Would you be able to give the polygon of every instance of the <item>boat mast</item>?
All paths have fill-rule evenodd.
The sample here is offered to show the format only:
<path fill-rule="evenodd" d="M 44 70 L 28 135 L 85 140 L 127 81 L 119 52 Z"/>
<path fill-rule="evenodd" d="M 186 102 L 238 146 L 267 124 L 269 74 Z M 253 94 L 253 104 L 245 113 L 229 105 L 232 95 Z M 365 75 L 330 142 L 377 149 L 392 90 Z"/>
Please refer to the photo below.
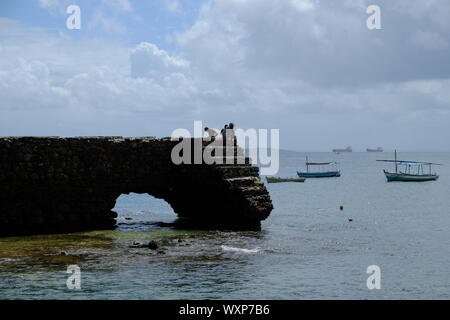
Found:
<path fill-rule="evenodd" d="M 309 173 L 309 167 L 308 160 L 308 156 L 306 156 L 306 165 L 307 173 Z"/>
<path fill-rule="evenodd" d="M 397 158 L 397 152 L 395 149 L 395 172 L 398 173 L 398 169 Z"/>

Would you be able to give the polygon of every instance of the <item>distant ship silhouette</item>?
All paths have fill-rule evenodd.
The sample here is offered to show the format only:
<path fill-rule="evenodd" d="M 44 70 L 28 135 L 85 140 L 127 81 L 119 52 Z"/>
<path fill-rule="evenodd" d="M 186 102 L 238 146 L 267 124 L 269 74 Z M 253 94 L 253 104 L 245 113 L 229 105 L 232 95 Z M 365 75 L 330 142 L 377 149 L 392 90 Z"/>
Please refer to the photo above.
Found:
<path fill-rule="evenodd" d="M 375 149 L 367 148 L 366 151 L 369 152 L 383 152 L 383 148 L 381 147 L 379 147 Z"/>
<path fill-rule="evenodd" d="M 352 152 L 352 147 L 348 146 L 347 148 L 343 149 L 334 149 L 331 151 L 337 153 L 344 152 Z"/>

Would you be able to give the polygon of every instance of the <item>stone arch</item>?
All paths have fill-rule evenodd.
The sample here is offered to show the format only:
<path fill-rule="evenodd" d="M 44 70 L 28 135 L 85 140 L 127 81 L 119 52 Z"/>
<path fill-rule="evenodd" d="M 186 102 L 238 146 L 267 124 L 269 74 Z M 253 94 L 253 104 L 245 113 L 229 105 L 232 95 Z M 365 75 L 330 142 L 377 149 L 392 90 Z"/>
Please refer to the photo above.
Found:
<path fill-rule="evenodd" d="M 171 150 L 179 142 L 168 139 L 107 137 L 88 137 L 70 138 L 48 137 L 0 137 L 0 236 L 8 235 L 62 232 L 114 228 L 117 214 L 113 210 L 117 198 L 124 193 L 145 193 L 168 202 L 179 217 L 186 218 L 199 228 L 230 229 L 259 229 L 261 220 L 267 218 L 273 208 L 268 192 L 259 177 L 259 168 L 251 166 L 248 158 L 241 165 L 174 164 L 171 160 Z M 204 148 L 209 142 L 200 139 L 200 145 Z M 197 139 L 188 139 L 193 145 Z M 233 152 L 237 158 L 239 151 Z"/>

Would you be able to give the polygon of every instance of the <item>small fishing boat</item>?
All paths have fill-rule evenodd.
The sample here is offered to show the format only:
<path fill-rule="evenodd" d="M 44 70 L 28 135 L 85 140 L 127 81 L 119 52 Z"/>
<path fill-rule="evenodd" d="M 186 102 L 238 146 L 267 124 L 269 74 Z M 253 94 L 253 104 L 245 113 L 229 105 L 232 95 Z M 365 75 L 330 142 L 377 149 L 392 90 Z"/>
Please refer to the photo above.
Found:
<path fill-rule="evenodd" d="M 299 182 L 301 183 L 305 181 L 305 179 L 303 178 L 290 178 L 272 177 L 266 177 L 268 183 L 273 183 L 290 182 Z"/>
<path fill-rule="evenodd" d="M 397 153 L 395 150 L 395 160 L 378 160 L 376 161 L 394 163 L 395 165 L 395 172 L 390 172 L 386 170 L 383 170 L 388 182 L 396 181 L 409 182 L 416 182 L 435 181 L 440 177 L 436 173 L 432 173 L 432 165 L 442 165 L 440 164 L 427 162 L 409 161 L 397 160 Z M 403 171 L 399 170 L 399 166 L 405 166 Z M 425 173 L 424 166 L 428 167 L 428 172 Z"/>
<path fill-rule="evenodd" d="M 337 163 L 335 162 L 310 162 L 308 161 L 308 157 L 306 157 L 306 172 L 297 172 L 298 176 L 304 178 L 317 178 L 336 177 L 340 177 L 340 170 L 337 169 Z M 324 166 L 325 167 L 329 167 L 330 166 L 334 166 L 334 170 L 322 170 Z M 320 169 L 317 171 L 310 171 L 310 166 L 314 167 L 318 167 Z"/>

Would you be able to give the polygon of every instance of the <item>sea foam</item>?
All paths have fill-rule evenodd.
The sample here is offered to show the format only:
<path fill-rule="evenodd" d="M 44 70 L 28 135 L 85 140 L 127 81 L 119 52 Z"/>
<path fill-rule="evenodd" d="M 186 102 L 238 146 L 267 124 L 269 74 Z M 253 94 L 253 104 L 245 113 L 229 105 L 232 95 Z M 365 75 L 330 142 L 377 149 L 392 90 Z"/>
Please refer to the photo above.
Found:
<path fill-rule="evenodd" d="M 230 252 L 249 253 L 256 253 L 260 252 L 260 250 L 259 248 L 251 249 L 240 248 L 223 245 L 221 247 L 223 251 Z"/>

